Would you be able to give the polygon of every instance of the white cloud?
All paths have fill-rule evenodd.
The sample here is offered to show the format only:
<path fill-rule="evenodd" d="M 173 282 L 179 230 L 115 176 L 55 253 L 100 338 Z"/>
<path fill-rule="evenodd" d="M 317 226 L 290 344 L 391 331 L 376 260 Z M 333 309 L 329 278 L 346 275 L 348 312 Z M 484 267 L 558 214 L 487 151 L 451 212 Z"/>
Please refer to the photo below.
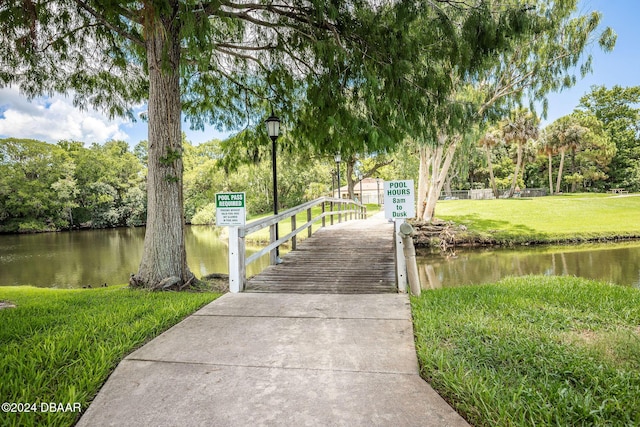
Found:
<path fill-rule="evenodd" d="M 130 127 L 130 123 L 123 119 L 110 120 L 105 115 L 93 110 L 82 111 L 74 107 L 71 99 L 61 95 L 50 97 L 39 97 L 30 101 L 20 94 L 17 88 L 1 88 L 0 93 L 0 137 L 28 138 L 42 140 L 53 143 L 63 139 L 80 141 L 88 143 L 96 142 L 101 143 L 111 139 L 128 140 L 130 136 L 121 128 Z"/>

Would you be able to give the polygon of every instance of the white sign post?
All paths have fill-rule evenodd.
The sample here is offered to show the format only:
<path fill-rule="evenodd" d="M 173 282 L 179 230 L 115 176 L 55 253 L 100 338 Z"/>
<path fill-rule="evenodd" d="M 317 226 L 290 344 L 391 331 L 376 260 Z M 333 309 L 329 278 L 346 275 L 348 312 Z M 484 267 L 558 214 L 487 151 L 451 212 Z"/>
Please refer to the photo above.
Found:
<path fill-rule="evenodd" d="M 218 193 L 215 195 L 216 199 L 216 226 L 245 226 L 246 213 L 245 202 L 246 198 L 244 192 L 240 193 Z"/>
<path fill-rule="evenodd" d="M 415 217 L 415 199 L 414 184 L 413 180 L 404 180 L 400 181 L 384 181 L 384 202 L 385 218 L 395 220 L 399 219 L 402 220 Z"/>
<path fill-rule="evenodd" d="M 414 184 L 413 180 L 403 180 L 399 181 L 384 181 L 384 200 L 385 218 L 390 219 L 394 221 L 395 232 L 394 234 L 396 242 L 396 267 L 398 290 L 403 293 L 407 292 L 407 276 L 406 261 L 404 256 L 403 243 L 399 230 L 400 226 L 406 219 L 415 217 L 415 199 Z"/>
<path fill-rule="evenodd" d="M 246 196 L 244 192 L 241 193 L 218 193 L 215 195 L 216 205 L 216 226 L 229 226 L 229 286 L 230 292 L 234 293 L 241 292 L 244 287 L 245 268 L 244 251 L 244 237 L 239 235 L 239 227 L 244 226 L 246 218 Z"/>

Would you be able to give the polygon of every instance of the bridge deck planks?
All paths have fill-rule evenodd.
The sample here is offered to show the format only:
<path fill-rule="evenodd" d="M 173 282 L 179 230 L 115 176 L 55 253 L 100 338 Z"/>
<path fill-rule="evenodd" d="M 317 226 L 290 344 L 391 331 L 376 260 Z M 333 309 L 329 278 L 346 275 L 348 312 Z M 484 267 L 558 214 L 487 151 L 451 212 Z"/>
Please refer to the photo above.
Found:
<path fill-rule="evenodd" d="M 392 293 L 397 291 L 393 242 L 393 225 L 381 219 L 372 218 L 367 220 L 350 221 L 320 229 L 313 236 L 298 243 L 297 249 L 284 255 L 282 264 L 270 266 L 259 274 L 249 279 L 245 291 L 250 292 L 324 293 L 364 294 L 369 293 Z"/>

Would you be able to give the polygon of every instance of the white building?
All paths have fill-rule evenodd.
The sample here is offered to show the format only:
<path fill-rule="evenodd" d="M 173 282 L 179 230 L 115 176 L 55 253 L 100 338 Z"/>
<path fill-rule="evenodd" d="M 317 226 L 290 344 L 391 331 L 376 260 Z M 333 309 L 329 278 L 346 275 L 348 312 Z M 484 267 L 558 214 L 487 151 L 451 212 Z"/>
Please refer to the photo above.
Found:
<path fill-rule="evenodd" d="M 364 178 L 360 184 L 360 181 L 356 181 L 354 187 L 354 197 L 356 200 L 365 204 L 382 204 L 384 195 L 383 191 L 384 187 L 384 182 L 382 179 L 370 178 Z M 348 190 L 348 186 L 346 184 L 340 188 L 340 196 L 344 199 L 349 198 Z M 338 191 L 339 190 L 335 189 L 332 197 L 338 198 Z"/>

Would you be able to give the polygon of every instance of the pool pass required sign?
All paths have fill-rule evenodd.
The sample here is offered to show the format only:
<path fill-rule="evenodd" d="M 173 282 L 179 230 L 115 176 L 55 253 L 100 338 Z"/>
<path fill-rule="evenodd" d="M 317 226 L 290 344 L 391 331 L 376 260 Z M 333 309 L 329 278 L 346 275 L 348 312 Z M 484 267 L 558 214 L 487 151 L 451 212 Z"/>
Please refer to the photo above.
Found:
<path fill-rule="evenodd" d="M 216 226 L 244 226 L 245 224 L 246 213 L 245 202 L 245 192 L 240 193 L 218 193 L 215 195 L 216 203 Z"/>
<path fill-rule="evenodd" d="M 390 219 L 406 219 L 415 217 L 415 203 L 414 180 L 401 180 L 399 181 L 384 181 L 384 204 L 385 218 Z"/>

